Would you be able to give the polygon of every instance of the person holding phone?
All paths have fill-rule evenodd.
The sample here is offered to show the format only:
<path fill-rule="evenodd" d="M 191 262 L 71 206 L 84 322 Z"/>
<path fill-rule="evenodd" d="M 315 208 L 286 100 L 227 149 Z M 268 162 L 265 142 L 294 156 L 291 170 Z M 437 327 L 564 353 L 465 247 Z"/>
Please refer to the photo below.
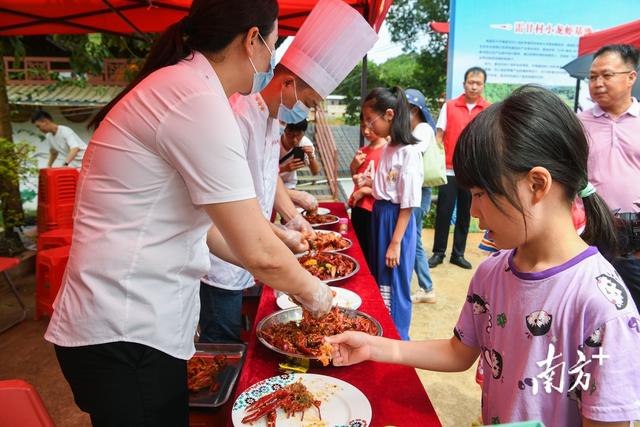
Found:
<path fill-rule="evenodd" d="M 280 172 L 280 176 L 288 189 L 295 189 L 297 182 L 297 170 L 308 165 L 312 175 L 317 175 L 320 170 L 320 164 L 315 155 L 315 149 L 312 142 L 304 134 L 308 126 L 308 121 L 305 119 L 300 122 L 286 125 L 284 132 L 280 140 L 280 158 L 279 162 Z"/>

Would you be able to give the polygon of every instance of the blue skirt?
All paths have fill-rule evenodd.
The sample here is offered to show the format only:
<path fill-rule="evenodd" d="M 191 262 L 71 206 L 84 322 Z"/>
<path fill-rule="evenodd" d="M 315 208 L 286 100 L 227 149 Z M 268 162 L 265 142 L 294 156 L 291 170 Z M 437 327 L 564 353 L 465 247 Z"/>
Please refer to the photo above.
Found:
<path fill-rule="evenodd" d="M 371 224 L 371 237 L 370 258 L 372 262 L 372 273 L 380 289 L 384 301 L 398 330 L 400 337 L 404 340 L 409 340 L 409 331 L 412 309 L 410 290 L 416 251 L 416 227 L 414 215 L 410 215 L 408 224 L 401 242 L 401 251 L 399 265 L 392 269 L 387 267 L 385 263 L 386 252 L 393 236 L 400 210 L 400 205 L 382 200 L 377 200 L 374 205 Z"/>

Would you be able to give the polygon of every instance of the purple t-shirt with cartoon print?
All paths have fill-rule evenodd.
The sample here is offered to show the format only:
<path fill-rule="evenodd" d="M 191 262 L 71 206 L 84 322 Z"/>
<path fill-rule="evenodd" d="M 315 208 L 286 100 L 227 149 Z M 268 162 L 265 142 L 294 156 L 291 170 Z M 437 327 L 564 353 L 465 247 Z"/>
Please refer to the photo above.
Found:
<path fill-rule="evenodd" d="M 480 349 L 484 364 L 483 405 L 482 412 L 485 425 L 531 420 L 541 421 L 547 426 L 581 426 L 581 417 L 608 422 L 640 419 L 640 316 L 618 274 L 593 246 L 583 252 L 564 264 L 542 272 L 530 273 L 517 272 L 513 264 L 514 250 L 496 252 L 480 265 L 470 284 L 468 295 L 454 333 L 466 345 Z"/>

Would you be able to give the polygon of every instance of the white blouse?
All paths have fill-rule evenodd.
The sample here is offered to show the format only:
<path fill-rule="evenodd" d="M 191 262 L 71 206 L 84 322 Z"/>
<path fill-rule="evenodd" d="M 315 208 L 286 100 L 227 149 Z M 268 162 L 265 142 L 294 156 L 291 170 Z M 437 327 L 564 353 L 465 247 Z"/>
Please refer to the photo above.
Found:
<path fill-rule="evenodd" d="M 386 200 L 400 205 L 400 208 L 408 208 L 419 207 L 421 202 L 423 175 L 422 152 L 418 144 L 410 145 L 395 145 L 387 144 L 381 156 L 374 180 L 373 195 L 378 200 Z"/>
<path fill-rule="evenodd" d="M 147 345 L 177 358 L 188 359 L 195 353 L 193 338 L 199 315 L 198 283 L 210 266 L 205 236 L 212 223 L 202 205 L 254 198 L 253 185 L 240 132 L 223 88 L 211 65 L 203 55 L 197 53 L 192 57 L 152 73 L 123 98 L 109 113 L 93 136 L 86 153 L 78 184 L 71 251 L 62 287 L 54 304 L 55 310 L 45 336 L 47 340 L 58 345 L 72 347 L 123 341 Z"/>

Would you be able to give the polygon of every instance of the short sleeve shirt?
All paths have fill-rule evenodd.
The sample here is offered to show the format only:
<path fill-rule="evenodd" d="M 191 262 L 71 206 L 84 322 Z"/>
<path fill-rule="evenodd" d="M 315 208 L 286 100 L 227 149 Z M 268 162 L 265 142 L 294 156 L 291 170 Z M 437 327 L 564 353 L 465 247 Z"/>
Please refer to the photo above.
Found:
<path fill-rule="evenodd" d="M 532 420 L 542 421 L 546 426 L 580 426 L 582 416 L 601 422 L 640 419 L 640 383 L 637 378 L 640 362 L 637 354 L 640 347 L 640 317 L 626 287 L 613 267 L 600 255 L 595 247 L 590 247 L 564 264 L 542 272 L 528 273 L 518 271 L 513 262 L 514 250 L 497 252 L 480 265 L 470 284 L 467 297 L 454 333 L 466 345 L 480 349 L 484 365 L 483 400 L 482 414 L 486 425 Z"/>
<path fill-rule="evenodd" d="M 376 148 L 372 149 L 370 144 L 360 149 L 366 156 L 365 160 L 362 165 L 358 168 L 357 172 L 358 174 L 365 173 L 370 173 L 371 178 L 375 177 L 376 172 L 380 159 L 382 153 L 386 144 Z M 368 195 L 361 198 L 356 205 L 358 207 L 366 210 L 370 212 L 373 210 L 373 206 L 375 202 L 375 197 Z"/>
<path fill-rule="evenodd" d="M 287 172 L 280 173 L 280 177 L 281 177 L 285 185 L 289 189 L 295 189 L 297 182 L 297 171 L 293 171 Z M 305 136 L 303 136 L 297 146 L 298 147 L 302 147 L 309 146 L 314 148 L 313 144 L 311 140 Z M 280 154 L 280 158 L 282 158 L 292 150 L 284 151 L 281 147 Z M 309 160 L 307 155 L 305 153 L 305 164 L 309 165 Z M 293 158 L 291 158 L 283 163 L 283 164 L 293 160 Z"/>
<path fill-rule="evenodd" d="M 620 212 L 640 212 L 640 167 L 640 103 L 633 97 L 630 108 L 615 120 L 605 112 L 596 103 L 595 108 L 582 112 L 578 115 L 587 133 L 589 144 L 588 175 L 590 180 L 612 210 L 620 210 Z"/>
<path fill-rule="evenodd" d="M 52 148 L 62 156 L 65 162 L 71 149 L 78 147 L 79 151 L 74 159 L 69 166 L 76 167 L 80 167 L 82 163 L 82 159 L 87 146 L 83 140 L 69 127 L 62 125 L 58 125 L 57 133 L 47 133 L 45 138 L 50 147 Z"/>
<path fill-rule="evenodd" d="M 212 224 L 202 205 L 244 200 L 255 197 L 253 185 L 240 132 L 223 87 L 208 60 L 198 52 L 172 66 L 164 67 L 148 76 L 114 106 L 94 134 L 86 153 L 78 184 L 72 246 L 62 288 L 55 302 L 55 310 L 45 336 L 48 341 L 63 346 L 80 346 L 121 341 L 141 343 L 178 358 L 187 359 L 195 352 L 193 340 L 199 313 L 199 280 L 210 267 L 205 235 Z"/>
<path fill-rule="evenodd" d="M 278 178 L 278 165 L 280 149 L 280 137 L 278 120 L 270 118 L 267 106 L 260 94 L 246 96 L 236 95 L 229 98 L 241 132 L 256 193 L 257 198 L 265 218 L 270 219 L 273 208 Z M 252 286 L 254 282 L 253 276 L 247 270 L 226 262 L 210 253 L 211 268 L 202 281 L 216 287 L 231 290 L 239 290 Z"/>
<path fill-rule="evenodd" d="M 373 192 L 374 198 L 378 200 L 386 200 L 400 205 L 400 208 L 412 208 L 420 206 L 422 194 L 423 170 L 421 151 L 417 145 L 396 145 L 386 144 L 382 153 L 374 179 Z"/>

